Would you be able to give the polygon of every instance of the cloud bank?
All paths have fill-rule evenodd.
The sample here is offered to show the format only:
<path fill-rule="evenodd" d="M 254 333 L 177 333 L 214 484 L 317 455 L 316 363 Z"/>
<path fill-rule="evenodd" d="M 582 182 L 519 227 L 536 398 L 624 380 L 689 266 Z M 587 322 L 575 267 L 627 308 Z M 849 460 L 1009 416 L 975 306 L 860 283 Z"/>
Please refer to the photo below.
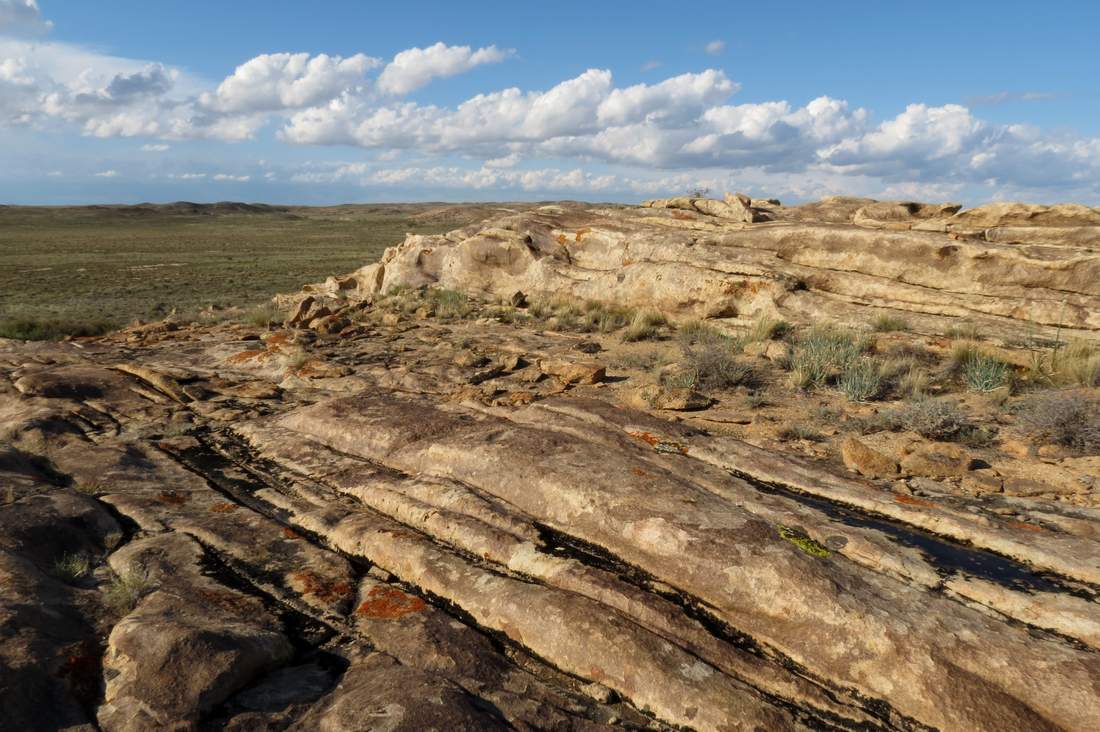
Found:
<path fill-rule="evenodd" d="M 364 159 L 333 170 L 283 170 L 280 178 L 300 184 L 427 185 L 436 187 L 615 194 L 660 193 L 658 185 L 689 187 L 694 180 L 779 190 L 810 196 L 828 192 L 944 194 L 966 191 L 1093 201 L 1100 199 L 1100 138 L 984 120 L 963 104 L 931 106 L 916 101 L 885 117 L 825 95 L 798 104 L 784 99 L 736 103 L 742 85 L 719 67 L 675 75 L 652 83 L 617 85 L 612 70 L 593 68 L 544 89 L 506 88 L 481 92 L 450 106 L 421 100 L 423 89 L 484 65 L 504 63 L 516 55 L 511 49 L 436 44 L 400 51 L 388 61 L 362 52 L 346 57 L 317 53 L 269 53 L 247 60 L 220 81 L 210 82 L 156 61 L 112 57 L 76 46 L 25 37 L 50 29 L 33 0 L 0 0 L 0 125 L 60 135 L 72 130 L 91 138 L 139 138 L 142 152 L 165 152 L 188 140 L 239 142 L 261 138 L 293 145 L 363 150 Z M 212 180 L 274 179 L 274 173 L 254 171 L 212 176 Z M 1007 93 L 971 100 L 975 104 L 995 104 L 1011 99 Z M 704 50 L 720 54 L 725 45 L 715 40 Z"/>

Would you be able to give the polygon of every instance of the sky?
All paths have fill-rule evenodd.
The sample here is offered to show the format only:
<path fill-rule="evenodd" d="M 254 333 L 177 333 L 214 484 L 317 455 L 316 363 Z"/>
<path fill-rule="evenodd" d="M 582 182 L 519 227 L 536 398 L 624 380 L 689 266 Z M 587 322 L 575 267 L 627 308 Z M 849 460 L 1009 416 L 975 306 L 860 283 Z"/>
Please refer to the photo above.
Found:
<path fill-rule="evenodd" d="M 975 204 L 991 200 L 1100 202 L 1100 3 L 1014 0 L 903 3 L 872 1 L 674 4 L 632 0 L 531 2 L 223 0 L 0 0 L 0 204 L 59 204 L 234 200 L 307 204 L 392 201 L 555 200 L 636 201 L 704 189 L 798 202 L 832 194 Z"/>

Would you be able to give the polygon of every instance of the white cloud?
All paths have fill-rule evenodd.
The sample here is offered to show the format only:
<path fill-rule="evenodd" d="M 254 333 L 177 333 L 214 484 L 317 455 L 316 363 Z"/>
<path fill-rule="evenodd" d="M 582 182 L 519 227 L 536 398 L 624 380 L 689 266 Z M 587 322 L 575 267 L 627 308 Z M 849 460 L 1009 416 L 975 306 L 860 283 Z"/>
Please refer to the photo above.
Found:
<path fill-rule="evenodd" d="M 119 175 L 118 171 L 112 169 L 95 173 L 94 176 L 104 178 L 111 178 L 118 177 Z"/>
<path fill-rule="evenodd" d="M 251 176 L 246 175 L 215 174 L 212 179 L 221 182 L 247 182 L 251 180 Z"/>
<path fill-rule="evenodd" d="M 513 50 L 502 50 L 493 45 L 473 51 L 469 46 L 450 46 L 440 42 L 426 48 L 413 48 L 397 53 L 378 78 L 378 87 L 384 93 L 392 95 L 404 95 L 421 88 L 437 78 L 444 78 L 463 73 L 483 64 L 500 62 L 512 54 Z"/>
<path fill-rule="evenodd" d="M 180 180 L 201 180 L 207 177 L 207 173 L 185 173 L 181 174 L 168 174 L 167 177 L 171 179 Z"/>
<path fill-rule="evenodd" d="M 44 19 L 38 6 L 36 0 L 0 0 L 0 34 L 7 35 L 37 35 L 48 32 L 52 27 L 52 22 Z"/>
<path fill-rule="evenodd" d="M 257 56 L 236 68 L 235 72 L 224 80 L 213 94 L 204 94 L 200 99 L 201 106 L 221 112 L 248 113 L 302 108 L 322 104 L 363 83 L 366 72 L 380 64 L 380 60 L 361 54 L 345 58 L 323 54 L 312 57 L 306 53 L 277 53 Z"/>
<path fill-rule="evenodd" d="M 155 153 L 165 152 L 171 149 L 170 145 L 164 144 L 145 144 L 141 146 L 141 150 L 145 152 L 157 152 Z"/>
<path fill-rule="evenodd" d="M 664 64 L 659 60 L 654 60 L 656 59 L 647 61 L 641 65 L 640 70 L 643 71 L 651 71 L 659 68 Z"/>
<path fill-rule="evenodd" d="M 705 52 L 710 55 L 719 55 L 725 51 L 726 47 L 725 41 L 721 40 L 714 40 L 707 43 L 704 48 Z"/>

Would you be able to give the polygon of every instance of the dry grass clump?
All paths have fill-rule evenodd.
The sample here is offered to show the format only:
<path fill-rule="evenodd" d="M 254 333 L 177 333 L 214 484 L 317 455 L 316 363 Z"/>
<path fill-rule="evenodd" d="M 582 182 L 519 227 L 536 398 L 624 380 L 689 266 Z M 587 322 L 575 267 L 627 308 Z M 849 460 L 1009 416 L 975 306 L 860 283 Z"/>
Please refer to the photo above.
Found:
<path fill-rule="evenodd" d="M 549 299 L 541 298 L 533 300 L 528 307 L 528 313 L 532 318 L 545 322 L 545 326 L 553 330 L 590 333 L 611 333 L 633 325 L 639 316 L 636 310 L 619 305 L 605 303 L 598 301 L 582 301 L 559 297 Z M 656 321 L 650 310 L 650 315 L 644 316 L 635 335 L 643 335 L 642 322 Z M 645 340 L 641 337 L 634 340 Z"/>
<path fill-rule="evenodd" d="M 966 322 L 958 324 L 948 328 L 944 335 L 954 340 L 969 341 L 976 341 L 981 339 L 981 334 L 979 329 L 975 324 Z"/>
<path fill-rule="evenodd" d="M 739 341 L 743 344 L 781 339 L 791 331 L 791 324 L 785 320 L 773 318 L 762 314 L 754 322 L 747 332 L 740 337 Z"/>
<path fill-rule="evenodd" d="M 283 314 L 271 301 L 263 304 L 255 306 L 245 311 L 242 316 L 242 321 L 250 325 L 258 327 L 267 328 L 274 322 L 279 322 L 283 320 Z"/>
<path fill-rule="evenodd" d="M 655 339 L 660 333 L 662 328 L 666 326 L 668 322 L 666 316 L 654 309 L 646 308 L 636 312 L 630 323 L 623 332 L 622 337 L 624 341 L 631 342 Z"/>
<path fill-rule="evenodd" d="M 78 553 L 66 553 L 56 560 L 53 566 L 53 574 L 60 579 L 66 582 L 71 583 L 75 582 L 86 576 L 91 570 L 91 561 L 86 555 Z"/>
<path fill-rule="evenodd" d="M 855 366 L 871 346 L 870 341 L 833 326 L 815 326 L 798 338 L 788 360 L 791 386 L 808 391 L 824 387 Z"/>
<path fill-rule="evenodd" d="M 874 319 L 871 324 L 872 331 L 881 333 L 892 332 L 905 331 L 909 330 L 909 323 L 903 318 L 886 314 L 883 314 Z"/>
<path fill-rule="evenodd" d="M 467 317 L 476 309 L 476 305 L 466 294 L 452 289 L 440 288 L 428 290 L 424 298 L 427 304 L 434 307 L 435 316 L 445 319 L 459 319 Z"/>
<path fill-rule="evenodd" d="M 1075 340 L 1068 343 L 1060 353 L 1056 351 L 1052 361 L 1054 376 L 1059 383 L 1067 385 L 1075 385 L 1089 387 L 1100 386 L 1100 345 L 1081 340 Z"/>
<path fill-rule="evenodd" d="M 1100 454 L 1100 401 L 1095 398 L 1068 392 L 1051 392 L 1034 396 L 1023 405 L 1018 414 L 1018 423 L 1025 432 L 1034 438 L 1050 444 L 1060 445 L 1084 454 Z"/>
<path fill-rule="evenodd" d="M 114 576 L 108 584 L 103 595 L 104 604 L 116 615 L 125 615 L 132 611 L 146 594 L 152 590 L 152 583 L 145 572 L 132 570 Z"/>
<path fill-rule="evenodd" d="M 791 424 L 780 429 L 777 433 L 777 438 L 782 441 L 798 441 L 823 442 L 826 437 L 821 433 L 808 426 L 800 424 Z"/>

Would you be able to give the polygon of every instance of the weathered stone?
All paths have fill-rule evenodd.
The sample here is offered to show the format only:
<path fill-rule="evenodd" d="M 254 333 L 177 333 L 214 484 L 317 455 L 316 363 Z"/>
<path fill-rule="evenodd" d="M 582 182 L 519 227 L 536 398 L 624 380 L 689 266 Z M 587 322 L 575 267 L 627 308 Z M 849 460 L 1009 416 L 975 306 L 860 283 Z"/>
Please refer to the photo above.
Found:
<path fill-rule="evenodd" d="M 851 470 L 870 478 L 887 478 L 897 476 L 899 468 L 897 461 L 890 457 L 866 445 L 854 437 L 847 437 L 842 444 L 842 455 L 845 465 Z"/>
<path fill-rule="evenodd" d="M 606 375 L 605 367 L 595 362 L 572 361 L 561 359 L 538 359 L 537 366 L 542 373 L 558 378 L 563 384 L 594 384 L 603 380 Z"/>

